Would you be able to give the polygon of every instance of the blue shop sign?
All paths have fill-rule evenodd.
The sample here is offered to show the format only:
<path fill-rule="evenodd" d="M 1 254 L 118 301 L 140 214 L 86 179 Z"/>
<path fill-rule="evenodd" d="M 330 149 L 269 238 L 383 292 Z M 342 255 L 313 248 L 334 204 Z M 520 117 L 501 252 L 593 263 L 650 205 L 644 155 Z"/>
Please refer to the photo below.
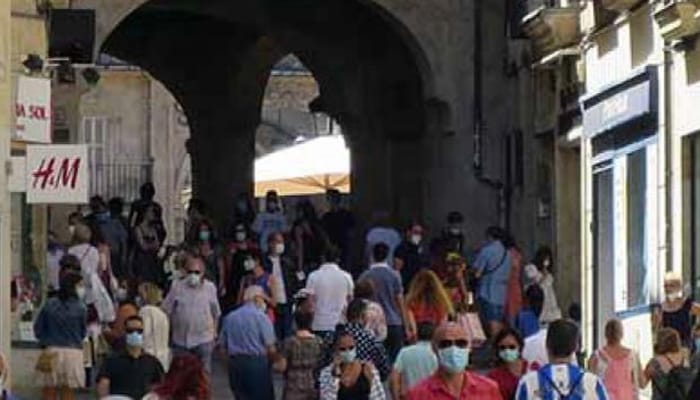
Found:
<path fill-rule="evenodd" d="M 643 129 L 656 128 L 658 108 L 658 92 L 657 67 L 649 66 L 625 81 L 613 84 L 598 93 L 581 99 L 584 133 L 589 139 L 606 132 L 629 125 L 638 126 Z"/>

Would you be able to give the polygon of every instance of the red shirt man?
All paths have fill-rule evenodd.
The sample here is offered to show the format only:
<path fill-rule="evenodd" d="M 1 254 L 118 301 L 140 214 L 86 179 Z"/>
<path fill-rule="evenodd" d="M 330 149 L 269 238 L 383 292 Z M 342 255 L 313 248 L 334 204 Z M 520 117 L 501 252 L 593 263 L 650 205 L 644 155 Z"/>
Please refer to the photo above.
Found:
<path fill-rule="evenodd" d="M 440 326 L 435 333 L 433 345 L 438 355 L 439 365 L 438 371 L 431 377 L 412 388 L 407 395 L 407 400 L 503 400 L 497 384 L 493 381 L 487 378 L 465 370 L 468 360 L 469 351 L 467 334 L 461 326 L 452 322 L 447 322 Z"/>

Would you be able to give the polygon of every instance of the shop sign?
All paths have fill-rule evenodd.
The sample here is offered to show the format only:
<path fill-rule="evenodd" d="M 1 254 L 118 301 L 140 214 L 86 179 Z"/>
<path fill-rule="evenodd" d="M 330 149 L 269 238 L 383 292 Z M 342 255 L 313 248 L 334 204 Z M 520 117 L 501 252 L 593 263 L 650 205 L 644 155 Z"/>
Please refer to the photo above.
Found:
<path fill-rule="evenodd" d="M 633 77 L 592 96 L 583 99 L 581 103 L 583 108 L 583 127 L 585 135 L 590 138 L 632 121 L 639 120 L 645 117 L 651 117 L 655 118 L 657 110 L 656 69 L 650 67 Z"/>
<path fill-rule="evenodd" d="M 88 150 L 87 145 L 27 145 L 26 180 L 27 202 L 31 204 L 48 204 L 52 203 L 67 204 L 84 204 L 88 202 L 89 179 Z"/>
<path fill-rule="evenodd" d="M 51 82 L 49 79 L 20 76 L 17 82 L 15 105 L 15 131 L 13 139 L 23 141 L 35 143 L 51 143 Z"/>

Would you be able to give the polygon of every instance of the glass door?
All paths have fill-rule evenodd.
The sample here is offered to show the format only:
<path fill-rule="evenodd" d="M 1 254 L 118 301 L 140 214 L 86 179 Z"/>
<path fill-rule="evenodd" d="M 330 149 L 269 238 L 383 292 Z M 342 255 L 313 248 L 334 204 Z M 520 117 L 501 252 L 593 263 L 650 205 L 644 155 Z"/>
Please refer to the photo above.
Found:
<path fill-rule="evenodd" d="M 595 347 L 603 342 L 605 322 L 614 315 L 614 259 L 615 255 L 614 242 L 614 218 L 613 173 L 612 164 L 607 165 L 594 171 L 593 182 L 593 226 L 594 294 L 594 313 L 595 317 L 594 330 Z"/>

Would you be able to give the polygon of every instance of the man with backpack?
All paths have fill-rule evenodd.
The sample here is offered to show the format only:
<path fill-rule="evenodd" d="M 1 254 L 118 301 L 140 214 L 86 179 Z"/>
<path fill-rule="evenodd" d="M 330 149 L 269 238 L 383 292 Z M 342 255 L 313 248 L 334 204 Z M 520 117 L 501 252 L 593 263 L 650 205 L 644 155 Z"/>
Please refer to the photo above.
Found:
<path fill-rule="evenodd" d="M 579 331 L 575 323 L 568 320 L 561 319 L 549 324 L 546 342 L 550 362 L 537 371 L 530 372 L 522 377 L 517 389 L 515 398 L 519 400 L 609 400 L 606 389 L 596 375 L 586 372 L 581 368 L 570 363 L 578 347 Z"/>

